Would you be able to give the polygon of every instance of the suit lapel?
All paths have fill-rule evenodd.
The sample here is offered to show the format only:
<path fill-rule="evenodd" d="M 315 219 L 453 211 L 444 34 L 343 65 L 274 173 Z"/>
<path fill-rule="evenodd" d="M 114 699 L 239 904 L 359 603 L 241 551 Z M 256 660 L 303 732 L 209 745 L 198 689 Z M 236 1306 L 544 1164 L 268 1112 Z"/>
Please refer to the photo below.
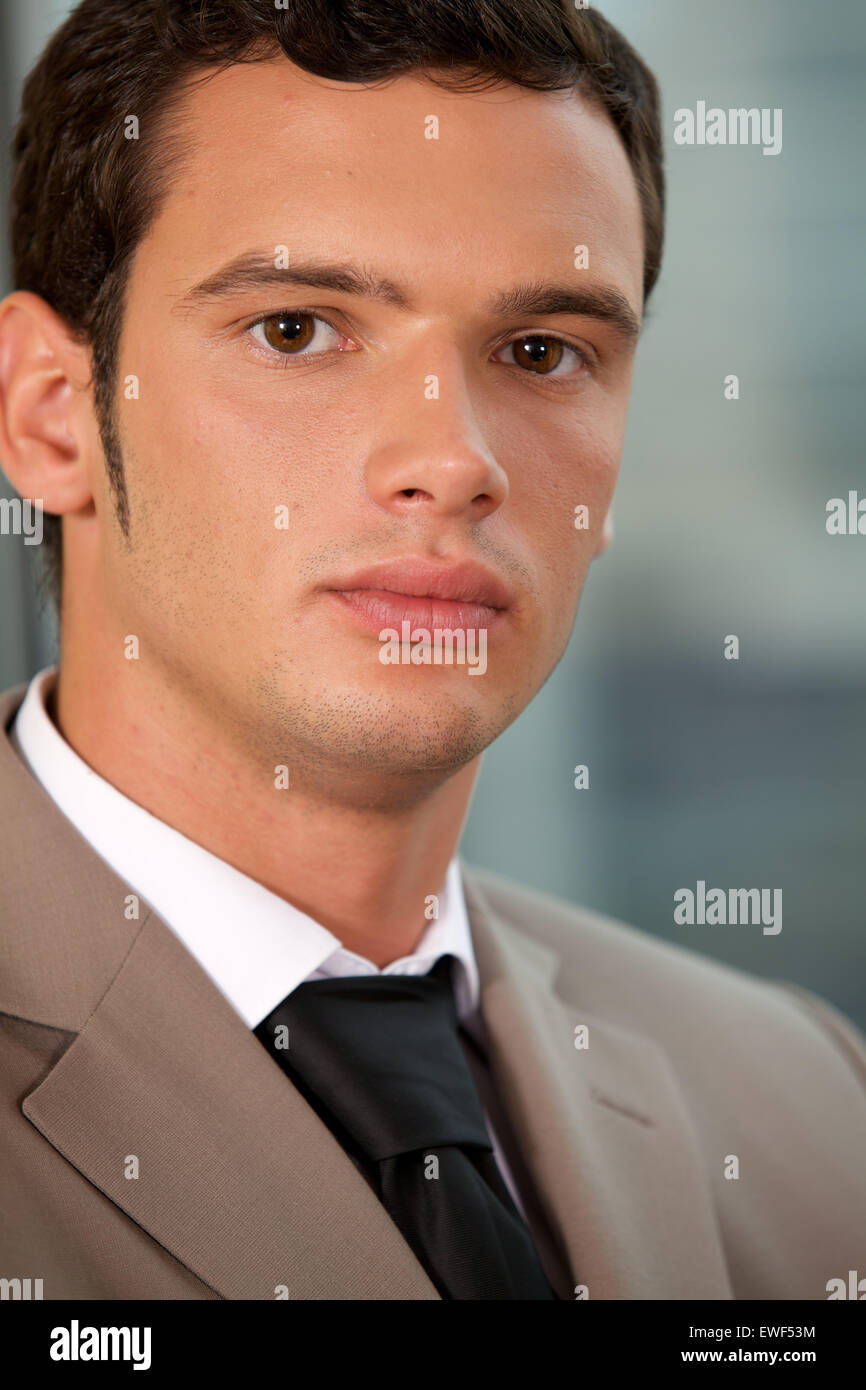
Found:
<path fill-rule="evenodd" d="M 436 1290 L 387 1214 L 325 1126 L 165 925 L 151 915 L 143 924 L 118 973 L 76 1039 L 21 1107 L 30 1121 L 82 1174 L 215 1292 L 228 1299 L 273 1299 L 280 1284 L 296 1299 L 437 1299 Z M 482 986 L 481 1000 L 492 1070 L 548 1219 L 568 1254 L 574 1284 L 586 1285 L 591 1299 L 711 1299 L 732 1297 L 701 1157 L 671 1071 L 657 1046 L 563 1003 L 552 990 L 557 957 L 497 918 L 468 876 L 466 895 Z M 574 1026 L 588 1024 L 589 1049 L 574 1049 Z M 138 1177 L 126 1177 L 132 1155 L 138 1160 Z"/>
<path fill-rule="evenodd" d="M 586 1285 L 590 1299 L 728 1299 L 733 1297 L 703 1161 L 674 1076 L 662 1050 L 649 1038 L 636 1036 L 560 999 L 553 987 L 559 958 L 548 948 L 512 928 L 494 913 L 479 884 L 463 871 L 467 905 L 481 981 L 481 1008 L 488 1037 L 491 1067 L 548 1219 L 567 1250 L 575 1285 Z M 588 1024 L 589 1047 L 579 1050 L 574 1047 L 574 1028 Z"/>
<path fill-rule="evenodd" d="M 229 1299 L 273 1299 L 278 1285 L 299 1299 L 438 1299 L 438 1293 L 392 1221 L 339 1145 L 186 949 L 154 914 L 133 922 L 123 912 L 128 886 L 91 850 L 15 754 L 5 732 L 25 692 L 21 686 L 0 696 L 0 821 L 10 829 L 0 840 L 4 932 L 0 933 L 0 1010 L 78 1035 L 22 1105 L 22 1112 L 52 1145 L 93 1184 L 217 1294 Z"/>
<path fill-rule="evenodd" d="M 46 1078 L 23 1102 L 23 1113 L 69 1162 L 210 1288 L 227 1299 L 274 1299 L 281 1285 L 292 1299 L 436 1299 L 440 1296 L 380 1203 L 327 1129 L 163 922 L 152 916 L 144 924 L 119 973 L 78 1036 Z M 132 1155 L 138 1160 L 138 1177 L 125 1177 Z"/>

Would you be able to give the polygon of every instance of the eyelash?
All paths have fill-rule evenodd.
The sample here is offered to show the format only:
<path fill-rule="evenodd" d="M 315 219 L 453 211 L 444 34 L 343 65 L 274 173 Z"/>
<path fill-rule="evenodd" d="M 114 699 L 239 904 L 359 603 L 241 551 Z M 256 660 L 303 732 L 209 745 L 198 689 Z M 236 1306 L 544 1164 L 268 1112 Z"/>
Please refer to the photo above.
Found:
<path fill-rule="evenodd" d="M 557 334 L 545 332 L 523 332 L 503 344 L 495 351 L 500 352 L 517 343 L 535 338 L 547 339 L 559 343 L 574 354 L 581 362 L 583 370 L 565 377 L 556 377 L 543 373 L 536 374 L 522 369 L 515 363 L 502 363 L 516 370 L 524 377 L 534 378 L 558 387 L 566 386 L 585 376 L 593 376 L 597 365 L 587 352 Z M 302 315 L 325 324 L 341 337 L 348 336 L 333 322 L 316 311 L 297 306 L 293 308 L 267 312 L 245 326 L 245 334 L 251 335 L 253 329 L 276 317 L 281 313 Z M 270 360 L 275 360 L 285 369 L 291 370 L 290 362 L 293 356 L 300 360 L 314 360 L 326 356 L 330 349 L 294 354 L 282 354 L 266 347 L 253 338 L 257 350 Z"/>

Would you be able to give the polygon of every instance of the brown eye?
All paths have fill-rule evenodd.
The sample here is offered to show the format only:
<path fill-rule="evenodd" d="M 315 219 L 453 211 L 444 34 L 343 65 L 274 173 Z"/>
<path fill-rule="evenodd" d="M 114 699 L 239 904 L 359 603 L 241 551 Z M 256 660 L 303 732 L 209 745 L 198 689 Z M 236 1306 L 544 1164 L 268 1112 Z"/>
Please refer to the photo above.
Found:
<path fill-rule="evenodd" d="M 564 345 L 560 340 L 537 335 L 513 341 L 509 346 L 513 349 L 515 363 L 537 374 L 546 374 L 554 370 L 562 358 Z"/>
<path fill-rule="evenodd" d="M 314 335 L 316 320 L 314 316 L 303 312 L 288 311 L 271 315 L 261 321 L 265 339 L 270 346 L 278 351 L 290 354 L 299 351 L 308 346 Z"/>

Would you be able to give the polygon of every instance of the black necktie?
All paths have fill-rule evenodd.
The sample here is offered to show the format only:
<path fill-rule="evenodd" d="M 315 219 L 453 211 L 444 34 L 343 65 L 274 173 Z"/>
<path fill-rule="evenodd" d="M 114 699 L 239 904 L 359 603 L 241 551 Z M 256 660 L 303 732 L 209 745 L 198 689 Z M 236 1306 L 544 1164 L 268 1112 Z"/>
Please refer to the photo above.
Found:
<path fill-rule="evenodd" d="M 329 978 L 302 983 L 254 1031 L 349 1154 L 370 1178 L 382 1202 L 444 1299 L 555 1299 L 523 1221 L 498 1171 L 479 1098 L 461 1045 L 451 975 L 453 956 L 443 956 L 427 976 L 385 975 Z"/>

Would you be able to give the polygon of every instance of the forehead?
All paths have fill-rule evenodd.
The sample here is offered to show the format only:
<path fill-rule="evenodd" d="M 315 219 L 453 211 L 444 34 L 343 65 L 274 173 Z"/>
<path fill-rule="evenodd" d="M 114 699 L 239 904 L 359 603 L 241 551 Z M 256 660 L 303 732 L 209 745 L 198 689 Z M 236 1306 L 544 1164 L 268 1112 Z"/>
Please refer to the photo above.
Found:
<path fill-rule="evenodd" d="M 642 299 L 643 237 L 640 203 L 628 159 L 615 128 L 599 104 L 578 92 L 533 92 L 510 84 L 487 92 L 457 93 L 441 89 L 420 74 L 403 75 L 376 88 L 315 78 L 282 57 L 234 66 L 191 82 L 168 120 L 187 152 L 170 183 L 168 196 L 139 251 L 179 282 L 248 248 L 280 245 L 356 258 L 420 284 L 434 270 L 440 290 L 465 301 L 467 281 L 500 287 L 502 276 L 529 278 L 542 269 L 563 272 L 572 268 L 576 244 L 589 247 L 591 270 L 620 288 L 639 313 Z"/>

